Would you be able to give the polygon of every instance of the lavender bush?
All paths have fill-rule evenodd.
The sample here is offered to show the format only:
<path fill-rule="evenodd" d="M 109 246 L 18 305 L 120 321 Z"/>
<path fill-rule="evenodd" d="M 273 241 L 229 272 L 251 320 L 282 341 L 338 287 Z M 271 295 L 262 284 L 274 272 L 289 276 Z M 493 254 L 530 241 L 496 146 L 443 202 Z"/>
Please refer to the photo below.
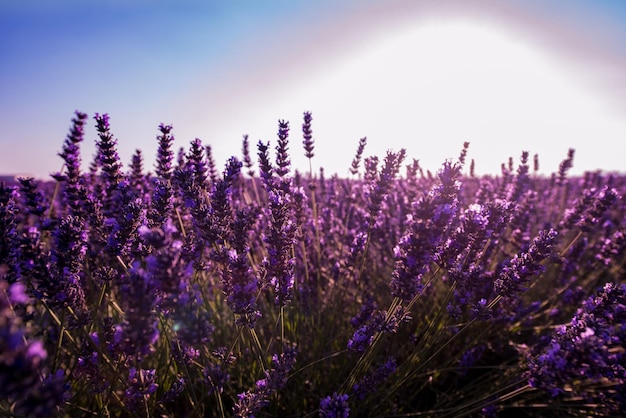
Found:
<path fill-rule="evenodd" d="M 208 145 L 196 138 L 174 160 L 174 127 L 160 124 L 156 133 L 158 148 L 153 174 L 145 171 L 144 155 L 138 149 L 124 171 L 108 115 L 95 114 L 97 152 L 87 172 L 82 172 L 80 149 L 88 116 L 77 111 L 60 154 L 64 167 L 49 184 L 26 178 L 0 187 L 0 416 L 283 417 L 414 416 L 617 416 L 626 408 L 626 301 L 625 176 L 595 172 L 569 178 L 574 149 L 550 178 L 537 175 L 538 156 L 531 172 L 528 152 L 502 166 L 502 175 L 475 177 L 474 160 L 466 170 L 467 142 L 458 157 L 444 162 L 438 173 L 423 172 L 417 160 L 407 163 L 405 150 L 390 151 L 382 158 L 365 155 L 367 139 L 360 139 L 346 179 L 313 170 L 315 145 L 312 114 L 304 112 L 301 137 L 291 141 L 290 123 L 279 120 L 277 141 L 258 141 L 256 167 L 245 135 L 241 155 L 230 158 L 220 174 Z M 292 144 L 301 144 L 310 165 L 308 174 L 291 170 Z"/>

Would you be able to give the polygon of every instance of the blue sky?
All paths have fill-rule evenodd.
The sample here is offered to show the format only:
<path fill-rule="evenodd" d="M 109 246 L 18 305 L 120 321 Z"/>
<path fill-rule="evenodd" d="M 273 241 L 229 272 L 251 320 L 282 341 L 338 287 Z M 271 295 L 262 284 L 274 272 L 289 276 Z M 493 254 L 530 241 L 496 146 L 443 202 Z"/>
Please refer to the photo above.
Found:
<path fill-rule="evenodd" d="M 501 163 L 525 150 L 539 154 L 543 173 L 554 172 L 570 146 L 577 150 L 573 172 L 598 169 L 623 171 L 626 141 L 626 2 L 620 0 L 432 1 L 389 0 L 258 1 L 248 0 L 218 1 L 76 1 L 3 0 L 0 11 L 0 173 L 16 173 L 44 178 L 61 167 L 59 153 L 74 111 L 109 113 L 123 163 L 128 164 L 135 148 L 143 149 L 146 169 L 153 169 L 158 123 L 173 124 L 177 147 L 186 146 L 196 137 L 212 147 L 220 167 L 230 155 L 240 156 L 242 134 L 274 143 L 278 118 L 291 121 L 293 165 L 304 170 L 308 168 L 301 151 L 300 125 L 303 111 L 312 110 L 316 154 L 314 166 L 345 175 L 360 136 L 368 136 L 367 155 L 384 153 L 387 149 L 407 148 L 409 157 L 419 159 L 424 167 L 435 171 L 446 158 L 456 157 L 464 141 L 471 141 L 469 157 L 475 159 L 478 173 L 496 173 Z M 92 158 L 96 136 L 91 122 L 83 148 L 85 164 Z"/>

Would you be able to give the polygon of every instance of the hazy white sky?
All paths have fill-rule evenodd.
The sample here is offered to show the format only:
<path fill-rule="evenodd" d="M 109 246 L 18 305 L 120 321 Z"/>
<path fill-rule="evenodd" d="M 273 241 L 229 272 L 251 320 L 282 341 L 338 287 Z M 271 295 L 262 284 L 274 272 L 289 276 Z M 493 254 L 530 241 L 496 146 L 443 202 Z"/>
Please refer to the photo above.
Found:
<path fill-rule="evenodd" d="M 28 174 L 43 178 L 62 166 L 58 154 L 74 111 L 109 113 L 123 163 L 128 164 L 135 148 L 143 149 L 147 169 L 153 169 L 158 123 L 173 123 L 177 146 L 187 147 L 196 136 L 213 148 L 219 168 L 230 155 L 240 156 L 242 134 L 248 134 L 253 144 L 260 139 L 275 144 L 278 118 L 291 121 L 291 153 L 295 167 L 308 170 L 301 146 L 302 111 L 311 110 L 316 146 L 313 165 L 345 176 L 359 138 L 368 136 L 366 155 L 383 155 L 387 149 L 407 148 L 409 158 L 418 158 L 424 167 L 435 171 L 446 158 L 456 158 L 464 141 L 471 142 L 469 158 L 475 158 L 477 173 L 496 173 L 510 155 L 517 159 L 523 149 L 539 154 L 542 173 L 555 171 L 571 146 L 577 150 L 573 172 L 599 169 L 624 172 L 626 145 L 626 2 L 611 0 L 589 2 L 574 0 L 480 1 L 265 1 L 170 1 L 102 2 L 98 8 L 73 0 L 45 2 L 9 0 L 0 4 L 0 55 L 6 57 L 0 63 L 0 173 Z M 83 150 L 85 164 L 92 158 L 96 136 L 91 120 Z"/>

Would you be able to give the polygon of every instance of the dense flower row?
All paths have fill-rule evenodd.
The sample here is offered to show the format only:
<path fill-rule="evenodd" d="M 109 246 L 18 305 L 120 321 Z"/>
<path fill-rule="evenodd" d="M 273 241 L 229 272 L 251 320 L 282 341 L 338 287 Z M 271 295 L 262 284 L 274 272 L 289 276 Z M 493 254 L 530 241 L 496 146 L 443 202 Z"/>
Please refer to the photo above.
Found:
<path fill-rule="evenodd" d="M 77 111 L 62 149 L 63 170 L 53 175 L 55 182 L 39 183 L 28 177 L 0 188 L 0 414 L 14 416 L 314 416 L 329 417 L 401 415 L 452 416 L 495 416 L 513 411 L 523 415 L 566 416 L 619 414 L 626 406 L 626 301 L 625 176 L 596 172 L 573 178 L 566 175 L 575 158 L 573 149 L 551 178 L 537 175 L 538 157 L 531 172 L 528 152 L 502 166 L 501 176 L 475 177 L 473 159 L 466 171 L 467 142 L 456 159 L 447 160 L 436 175 L 423 171 L 416 159 L 407 164 L 405 151 L 389 151 L 383 159 L 365 155 L 367 138 L 360 139 L 348 178 L 325 177 L 323 169 L 312 171 L 315 147 L 311 113 L 304 113 L 301 144 L 311 167 L 308 174 L 290 170 L 290 123 L 279 121 L 274 157 L 271 142 L 258 141 L 256 165 L 245 135 L 240 158 L 231 157 L 220 174 L 209 148 L 197 138 L 175 158 L 173 126 L 158 126 L 158 153 L 152 174 L 146 171 L 140 149 L 134 154 L 128 170 L 123 170 L 107 115 L 95 115 L 97 155 L 82 173 L 80 148 L 89 116 Z"/>

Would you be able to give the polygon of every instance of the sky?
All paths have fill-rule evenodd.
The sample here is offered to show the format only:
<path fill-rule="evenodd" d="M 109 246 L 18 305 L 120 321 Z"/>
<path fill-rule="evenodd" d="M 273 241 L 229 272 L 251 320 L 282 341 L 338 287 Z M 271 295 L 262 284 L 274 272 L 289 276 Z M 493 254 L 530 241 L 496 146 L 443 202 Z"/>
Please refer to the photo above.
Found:
<path fill-rule="evenodd" d="M 0 174 L 14 174 L 46 179 L 63 166 L 59 154 L 76 110 L 91 115 L 81 151 L 85 169 L 96 151 L 95 113 L 108 113 L 122 163 L 127 167 L 136 148 L 143 150 L 145 170 L 154 171 L 159 123 L 173 124 L 174 146 L 187 148 L 194 137 L 211 146 L 219 169 L 231 155 L 241 158 L 242 136 L 248 134 L 254 155 L 258 140 L 275 145 L 279 118 L 290 122 L 290 149 L 294 168 L 306 173 L 310 169 L 302 148 L 302 112 L 311 111 L 315 148 L 312 169 L 346 176 L 360 138 L 368 137 L 365 155 L 384 157 L 385 151 L 406 148 L 408 159 L 419 159 L 421 167 L 435 172 L 446 159 L 456 159 L 465 141 L 471 142 L 467 159 L 475 159 L 476 174 L 499 174 L 501 164 L 511 157 L 517 162 L 523 150 L 539 156 L 541 174 L 555 173 L 570 147 L 576 150 L 572 175 L 594 170 L 626 172 L 626 1 L 620 0 L 265 0 L 102 0 L 94 3 L 75 0 L 3 0 L 0 4 Z"/>

